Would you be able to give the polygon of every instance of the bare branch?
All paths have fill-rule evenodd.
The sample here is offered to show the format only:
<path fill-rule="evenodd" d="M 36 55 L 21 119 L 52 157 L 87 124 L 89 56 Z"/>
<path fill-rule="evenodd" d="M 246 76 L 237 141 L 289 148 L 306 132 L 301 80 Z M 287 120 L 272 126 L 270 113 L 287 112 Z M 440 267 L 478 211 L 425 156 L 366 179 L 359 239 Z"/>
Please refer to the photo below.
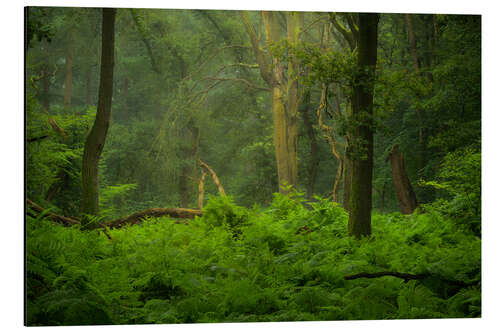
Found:
<path fill-rule="evenodd" d="M 246 30 L 250 37 L 251 42 L 254 53 L 258 62 L 262 78 L 267 82 L 269 86 L 272 86 L 273 79 L 272 77 L 271 68 L 266 55 L 262 49 L 259 44 L 259 40 L 256 33 L 254 28 L 250 20 L 248 13 L 245 11 L 240 11 L 241 17 Z"/>

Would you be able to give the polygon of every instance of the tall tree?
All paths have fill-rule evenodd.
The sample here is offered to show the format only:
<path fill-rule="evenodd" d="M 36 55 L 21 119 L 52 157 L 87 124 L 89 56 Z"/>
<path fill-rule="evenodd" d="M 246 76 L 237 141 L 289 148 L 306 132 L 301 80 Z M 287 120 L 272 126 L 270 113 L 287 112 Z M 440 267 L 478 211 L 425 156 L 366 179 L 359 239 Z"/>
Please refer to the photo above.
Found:
<path fill-rule="evenodd" d="M 94 215 L 98 214 L 98 164 L 105 142 L 111 116 L 112 95 L 113 89 L 114 54 L 115 34 L 115 21 L 116 9 L 110 8 L 104 8 L 102 14 L 102 46 L 100 76 L 100 81 L 97 111 L 95 121 L 86 139 L 84 148 L 82 170 L 82 213 Z"/>
<path fill-rule="evenodd" d="M 297 149 L 298 135 L 298 99 L 299 95 L 298 84 L 298 61 L 294 56 L 289 60 L 288 69 L 286 73 L 279 58 L 263 51 L 259 44 L 257 35 L 246 12 L 241 12 L 242 20 L 250 37 L 253 50 L 258 63 L 261 75 L 271 89 L 274 131 L 274 143 L 279 185 L 287 184 L 297 189 L 298 179 Z M 278 19 L 278 14 L 274 12 L 262 12 L 268 50 L 281 40 L 281 29 Z M 295 12 L 287 12 L 286 19 L 287 41 L 292 44 L 298 43 L 300 33 L 303 23 L 303 13 Z M 288 190 L 280 187 L 279 191 L 284 194 Z"/>
<path fill-rule="evenodd" d="M 356 14 L 347 13 L 342 14 L 330 13 L 330 21 L 335 29 L 341 35 L 333 34 L 337 41 L 342 45 L 347 44 L 351 52 L 354 52 L 357 47 L 359 36 L 359 28 L 356 23 L 357 18 Z M 344 155 L 342 159 L 343 170 L 343 206 L 346 211 L 350 211 L 350 200 L 352 171 L 352 163 L 349 152 L 350 148 L 350 140 L 348 132 L 345 138 L 345 143 Z M 345 97 L 346 107 L 346 116 L 350 117 L 352 113 L 352 101 L 353 97 L 352 92 Z M 344 26 L 338 19 L 343 18 L 347 22 L 347 26 Z M 336 175 L 339 176 L 339 171 Z"/>
<path fill-rule="evenodd" d="M 71 105 L 73 72 L 74 48 L 75 50 L 75 28 L 72 28 L 69 34 L 68 41 L 66 57 L 65 61 L 66 69 L 65 75 L 64 96 L 64 107 L 70 107 Z"/>
<path fill-rule="evenodd" d="M 352 171 L 349 220 L 348 229 L 349 234 L 358 237 L 371 235 L 372 182 L 373 164 L 373 98 L 375 71 L 377 56 L 377 45 L 379 14 L 359 13 L 358 51 L 357 58 L 357 68 L 354 79 L 352 108 L 352 119 L 354 124 L 351 137 L 356 141 L 353 148 L 352 161 Z"/>

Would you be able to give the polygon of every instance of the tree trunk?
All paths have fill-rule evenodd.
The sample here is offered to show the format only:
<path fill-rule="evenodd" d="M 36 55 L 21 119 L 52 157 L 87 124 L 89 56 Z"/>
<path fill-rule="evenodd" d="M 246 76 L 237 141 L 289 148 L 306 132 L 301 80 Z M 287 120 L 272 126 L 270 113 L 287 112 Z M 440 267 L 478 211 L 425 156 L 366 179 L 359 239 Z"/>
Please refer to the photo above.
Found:
<path fill-rule="evenodd" d="M 66 57 L 66 72 L 65 76 L 64 99 L 64 107 L 71 107 L 72 87 L 72 71 L 74 55 L 75 33 L 74 27 L 70 33 L 68 41 L 68 47 Z"/>
<path fill-rule="evenodd" d="M 89 67 L 86 74 L 86 102 L 87 106 L 89 106 L 93 104 L 92 99 L 92 67 Z"/>
<path fill-rule="evenodd" d="M 294 68 L 296 68 L 296 62 L 291 60 L 289 64 L 289 71 L 288 84 L 285 84 L 284 75 L 284 70 L 280 60 L 276 57 L 272 57 L 272 78 L 271 82 L 274 131 L 274 138 L 275 154 L 277 165 L 279 188 L 280 193 L 287 193 L 288 191 L 283 185 L 291 186 L 296 189 L 298 180 L 297 157 L 297 142 L 298 132 L 297 128 L 298 92 L 298 82 L 296 76 L 294 79 Z M 280 38 L 279 24 L 276 16 L 274 12 L 262 12 L 265 26 L 268 49 L 275 43 L 279 42 Z M 292 14 L 287 17 L 287 30 L 289 30 L 288 38 L 291 43 L 298 37 L 298 17 Z"/>
<path fill-rule="evenodd" d="M 280 193 L 288 193 L 287 189 L 280 187 L 284 184 L 297 188 L 298 178 L 297 155 L 298 127 L 298 107 L 299 103 L 298 94 L 298 61 L 291 57 L 288 67 L 288 81 L 284 80 L 284 71 L 280 59 L 265 53 L 259 45 L 259 40 L 246 12 L 241 12 L 241 17 L 246 30 L 249 35 L 254 53 L 258 63 L 261 75 L 271 89 L 272 95 L 272 104 L 274 131 L 274 143 Z M 262 12 L 266 36 L 267 49 L 281 40 L 279 23 L 275 12 Z M 287 20 L 287 38 L 290 43 L 297 43 L 303 20 L 303 13 L 288 13 Z M 270 66 L 269 60 L 270 56 L 272 61 Z"/>
<path fill-rule="evenodd" d="M 203 209 L 204 189 L 204 180 L 206 176 L 206 172 L 202 171 L 202 175 L 199 180 L 198 189 L 198 209 L 201 210 Z"/>
<path fill-rule="evenodd" d="M 307 182 L 306 195 L 308 200 L 313 200 L 315 181 L 316 181 L 317 171 L 319 163 L 318 146 L 316 139 L 316 137 L 312 123 L 309 117 L 309 111 L 310 93 L 311 92 L 307 91 L 304 98 L 303 108 L 300 110 L 310 143 L 310 149 L 311 155 L 308 167 L 307 166 L 308 176 Z"/>
<path fill-rule="evenodd" d="M 99 93 L 97 111 L 95 120 L 93 126 L 88 135 L 85 142 L 83 157 L 82 174 L 82 214 L 98 215 L 98 164 L 104 145 L 110 121 L 112 100 L 113 84 L 114 58 L 114 30 L 116 9 L 110 8 L 104 8 L 102 15 L 102 46 Z"/>
<path fill-rule="evenodd" d="M 352 167 L 352 162 L 350 156 L 349 158 L 348 149 L 348 144 L 346 139 L 346 147 L 344 155 L 344 168 L 343 191 L 343 207 L 346 211 L 350 212 L 350 198 L 351 189 Z"/>
<path fill-rule="evenodd" d="M 406 22 L 407 22 L 409 39 L 411 53 L 412 55 L 414 67 L 416 72 L 418 73 L 419 71 L 419 62 L 417 53 L 416 40 L 414 31 L 413 22 L 411 14 L 405 14 Z"/>
<path fill-rule="evenodd" d="M 391 152 L 388 157 L 391 163 L 392 175 L 394 186 L 398 201 L 400 209 L 403 214 L 411 214 L 416 209 L 417 205 L 416 195 L 413 190 L 406 171 L 405 165 L 404 158 L 402 154 L 399 150 L 397 143 L 393 148 Z"/>
<path fill-rule="evenodd" d="M 348 225 L 348 233 L 358 238 L 371 235 L 371 229 L 372 189 L 373 157 L 373 100 L 374 80 L 377 57 L 377 33 L 379 14 L 373 14 L 359 13 L 359 33 L 357 63 L 358 70 L 355 76 L 353 91 L 353 107 L 352 114 L 355 121 L 355 127 L 351 139 L 356 141 L 352 158 L 352 173 L 350 203 L 350 211 Z"/>
<path fill-rule="evenodd" d="M 418 56 L 417 51 L 416 41 L 412 18 L 411 14 L 405 14 L 408 30 L 409 40 L 411 53 L 412 55 L 415 72 L 418 75 L 420 75 L 420 65 Z M 419 169 L 422 169 L 424 166 L 423 149 L 424 151 L 423 132 L 423 118 L 421 110 L 417 108 L 416 110 L 418 122 L 418 141 L 419 145 L 417 154 L 418 164 Z"/>
<path fill-rule="evenodd" d="M 42 104 L 43 107 L 48 113 L 50 109 L 50 97 L 49 93 L 50 89 L 49 65 L 47 64 L 44 66 L 42 84 L 43 87 Z"/>
<path fill-rule="evenodd" d="M 195 126 L 191 119 L 186 126 L 190 134 L 190 139 L 191 143 L 190 147 L 185 155 L 185 159 L 184 164 L 182 168 L 181 175 L 179 179 L 180 203 L 182 207 L 188 207 L 191 201 L 192 195 L 195 189 L 194 174 L 195 167 L 197 159 L 199 140 L 199 128 Z"/>

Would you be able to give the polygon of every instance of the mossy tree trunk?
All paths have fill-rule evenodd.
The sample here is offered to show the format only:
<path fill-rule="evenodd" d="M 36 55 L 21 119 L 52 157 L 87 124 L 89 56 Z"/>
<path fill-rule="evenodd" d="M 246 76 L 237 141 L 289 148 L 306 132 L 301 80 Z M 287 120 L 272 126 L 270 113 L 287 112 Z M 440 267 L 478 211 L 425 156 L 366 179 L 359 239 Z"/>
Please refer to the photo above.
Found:
<path fill-rule="evenodd" d="M 399 205 L 400 209 L 403 214 L 412 214 L 417 206 L 417 199 L 410 182 L 407 174 L 403 154 L 399 151 L 399 147 L 396 143 L 388 157 L 389 161 L 390 159 L 392 174 L 393 182 Z"/>
<path fill-rule="evenodd" d="M 271 89 L 274 131 L 273 135 L 279 185 L 289 185 L 293 188 L 297 188 L 298 178 L 297 146 L 298 140 L 298 111 L 299 101 L 298 76 L 298 61 L 293 57 L 289 60 L 286 80 L 285 73 L 281 60 L 260 48 L 259 40 L 246 12 L 241 12 L 242 21 L 250 37 L 253 50 L 259 65 L 261 76 Z M 262 12 L 262 13 L 268 50 L 281 39 L 281 29 L 276 12 Z M 286 18 L 287 41 L 292 44 L 298 42 L 301 28 L 303 24 L 303 13 L 288 12 Z M 279 191 L 286 194 L 288 190 L 280 186 Z"/>
<path fill-rule="evenodd" d="M 112 95 L 113 89 L 114 51 L 114 30 L 116 9 L 110 8 L 104 8 L 102 14 L 102 46 L 100 76 L 100 82 L 98 99 L 97 114 L 93 126 L 87 136 L 84 148 L 82 170 L 82 214 L 98 215 L 98 164 L 105 142 L 111 116 Z"/>
<path fill-rule="evenodd" d="M 377 33 L 379 14 L 359 13 L 359 25 L 357 65 L 358 69 L 354 79 L 352 108 L 353 128 L 351 138 L 354 142 L 352 157 L 352 170 L 350 204 L 350 211 L 348 225 L 348 233 L 357 238 L 371 235 L 372 186 L 373 166 L 373 97 L 375 70 L 377 58 Z"/>
<path fill-rule="evenodd" d="M 312 122 L 310 118 L 310 92 L 311 91 L 307 90 L 304 95 L 304 100 L 302 104 L 302 108 L 300 110 L 307 135 L 309 139 L 310 147 L 310 157 L 307 169 L 308 174 L 307 179 L 306 196 L 308 200 L 312 200 L 314 195 L 314 189 L 317 176 L 317 172 L 319 164 L 318 145 L 314 128 Z"/>

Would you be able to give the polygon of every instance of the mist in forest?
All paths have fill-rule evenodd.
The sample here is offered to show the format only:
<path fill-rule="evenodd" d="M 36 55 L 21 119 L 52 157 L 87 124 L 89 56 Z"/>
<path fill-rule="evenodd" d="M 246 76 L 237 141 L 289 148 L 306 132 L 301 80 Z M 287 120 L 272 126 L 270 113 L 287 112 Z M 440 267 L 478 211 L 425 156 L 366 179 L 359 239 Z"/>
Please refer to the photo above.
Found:
<path fill-rule="evenodd" d="M 441 318 L 481 317 L 481 15 L 301 12 L 111 8 L 30 7 L 26 9 L 25 111 L 26 217 L 26 326 L 58 325 Z"/>

